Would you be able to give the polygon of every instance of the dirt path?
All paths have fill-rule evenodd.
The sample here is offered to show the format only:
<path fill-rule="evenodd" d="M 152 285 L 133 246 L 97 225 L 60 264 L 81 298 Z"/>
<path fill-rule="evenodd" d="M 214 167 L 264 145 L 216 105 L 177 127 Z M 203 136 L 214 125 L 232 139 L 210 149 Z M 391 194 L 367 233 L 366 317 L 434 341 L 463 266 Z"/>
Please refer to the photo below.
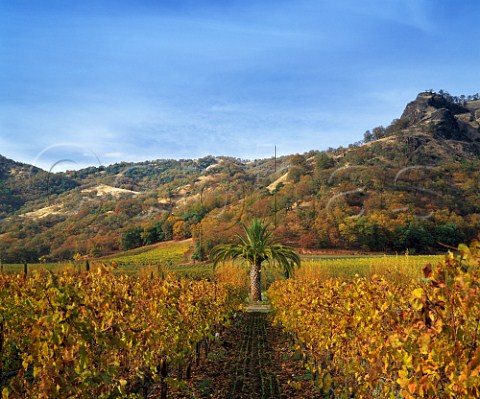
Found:
<path fill-rule="evenodd" d="M 228 397 L 234 399 L 249 398 L 274 399 L 281 398 L 280 385 L 276 376 L 270 371 L 273 367 L 271 349 L 267 340 L 267 328 L 266 313 L 255 311 L 247 313 L 246 320 L 242 333 L 240 347 L 234 367 L 233 382 L 230 393 Z"/>
<path fill-rule="evenodd" d="M 268 306 L 263 306 L 252 308 L 246 313 L 240 315 L 233 320 L 231 326 L 220 332 L 220 339 L 213 345 L 207 358 L 202 361 L 200 366 L 193 371 L 193 378 L 187 382 L 187 386 L 177 392 L 172 398 L 251 399 L 315 399 L 323 397 L 313 388 L 310 376 L 303 366 L 301 355 L 295 352 L 293 345 L 280 328 L 272 325 Z"/>

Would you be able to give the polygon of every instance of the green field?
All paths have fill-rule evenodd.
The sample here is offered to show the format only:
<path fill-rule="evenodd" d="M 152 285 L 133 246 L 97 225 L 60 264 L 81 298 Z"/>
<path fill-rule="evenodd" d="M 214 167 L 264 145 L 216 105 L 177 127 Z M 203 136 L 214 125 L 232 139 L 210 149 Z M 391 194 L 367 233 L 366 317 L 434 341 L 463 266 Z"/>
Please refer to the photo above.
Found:
<path fill-rule="evenodd" d="M 114 261 L 121 265 L 128 265 L 143 266 L 166 262 L 177 263 L 184 262 L 186 254 L 190 248 L 191 244 L 190 240 L 177 242 L 171 241 L 162 243 L 147 247 L 142 247 L 103 258 L 100 259 L 103 260 Z"/>
<path fill-rule="evenodd" d="M 84 263 L 80 264 L 80 263 L 76 264 L 73 262 L 59 262 L 55 263 L 44 263 L 28 264 L 27 267 L 28 274 L 35 270 L 46 269 L 52 271 L 58 271 L 63 270 L 66 268 L 75 268 L 79 269 L 84 267 Z M 24 264 L 3 264 L 0 269 L 5 273 L 24 273 Z"/>
<path fill-rule="evenodd" d="M 90 267 L 94 269 L 99 265 L 112 265 L 115 269 L 115 273 L 134 274 L 164 274 L 169 272 L 173 272 L 184 277 L 199 278 L 211 278 L 213 274 L 213 270 L 212 265 L 192 265 L 188 256 L 191 244 L 191 240 L 176 242 L 166 242 L 147 247 L 138 248 L 98 259 L 89 260 Z M 57 271 L 69 268 L 73 268 L 79 270 L 85 270 L 87 260 L 54 263 L 46 263 L 28 264 L 28 273 L 44 268 L 53 271 Z M 23 273 L 24 269 L 23 264 L 4 264 L 2 270 L 6 273 Z"/>

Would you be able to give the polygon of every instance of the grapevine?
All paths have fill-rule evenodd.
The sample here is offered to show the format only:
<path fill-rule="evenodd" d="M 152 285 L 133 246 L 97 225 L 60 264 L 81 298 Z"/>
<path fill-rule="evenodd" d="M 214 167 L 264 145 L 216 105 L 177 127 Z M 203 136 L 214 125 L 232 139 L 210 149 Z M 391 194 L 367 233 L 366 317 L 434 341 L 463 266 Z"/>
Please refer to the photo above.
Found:
<path fill-rule="evenodd" d="M 470 258 L 466 259 L 467 250 L 461 258 L 450 254 L 436 266 L 427 265 L 424 269 L 424 278 L 398 284 L 379 276 L 350 278 L 346 280 L 331 278 L 325 280 L 303 281 L 291 279 L 274 283 L 267 292 L 275 311 L 275 320 L 294 338 L 297 349 L 304 354 L 306 367 L 311 371 L 319 390 L 328 397 L 389 398 L 471 398 L 480 396 L 480 349 L 478 344 L 480 324 L 480 276 L 476 252 L 469 251 Z"/>
<path fill-rule="evenodd" d="M 106 267 L 99 267 L 95 272 L 78 274 L 70 269 L 58 274 L 43 270 L 26 278 L 19 275 L 0 275 L 0 362 L 2 398 L 28 397 L 34 398 L 69 397 L 73 398 L 146 397 L 157 389 L 166 398 L 167 386 L 182 376 L 173 377 L 169 370 L 190 370 L 198 360 L 199 347 L 212 337 L 218 327 L 227 323 L 230 315 L 241 306 L 243 295 L 241 289 L 227 282 L 191 281 L 168 276 L 164 279 L 118 275 Z"/>

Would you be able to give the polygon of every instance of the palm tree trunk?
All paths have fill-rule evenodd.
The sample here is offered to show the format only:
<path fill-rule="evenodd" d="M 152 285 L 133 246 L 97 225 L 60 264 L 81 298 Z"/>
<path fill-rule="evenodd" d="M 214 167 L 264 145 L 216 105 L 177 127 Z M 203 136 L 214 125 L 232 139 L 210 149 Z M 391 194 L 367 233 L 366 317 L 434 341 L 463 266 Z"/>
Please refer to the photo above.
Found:
<path fill-rule="evenodd" d="M 259 263 L 255 263 L 251 265 L 250 275 L 251 283 L 251 292 L 252 300 L 256 302 L 261 300 L 261 280 L 260 276 L 261 264 Z"/>

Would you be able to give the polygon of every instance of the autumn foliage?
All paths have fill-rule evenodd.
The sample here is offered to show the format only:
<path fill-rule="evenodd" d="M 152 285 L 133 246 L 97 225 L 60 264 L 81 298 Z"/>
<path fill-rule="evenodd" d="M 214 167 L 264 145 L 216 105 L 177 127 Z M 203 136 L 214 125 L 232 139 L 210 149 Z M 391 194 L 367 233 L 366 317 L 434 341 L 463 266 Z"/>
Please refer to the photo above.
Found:
<path fill-rule="evenodd" d="M 228 323 L 229 315 L 238 310 L 244 296 L 240 287 L 235 286 L 224 274 L 219 282 L 182 280 L 168 275 L 166 279 L 117 275 L 105 267 L 99 267 L 94 272 L 78 274 L 68 270 L 61 274 L 42 271 L 28 278 L 18 275 L 0 274 L 0 374 L 2 378 L 2 398 L 42 398 L 65 397 L 77 398 L 144 397 L 153 390 L 165 397 L 167 386 L 187 376 L 198 361 L 219 327 Z"/>
<path fill-rule="evenodd" d="M 306 364 L 311 371 L 317 385 L 325 394 L 335 397 L 382 398 L 471 398 L 480 396 L 480 350 L 479 346 L 480 308 L 480 275 L 477 242 L 469 248 L 462 246 L 462 256 L 448 255 L 445 260 L 434 266 L 428 265 L 424 268 L 424 279 L 396 284 L 376 275 L 372 278 L 334 279 L 307 281 L 286 280 L 275 282 L 267 293 L 275 309 L 275 319 L 292 337 L 298 349 L 303 352 Z"/>

